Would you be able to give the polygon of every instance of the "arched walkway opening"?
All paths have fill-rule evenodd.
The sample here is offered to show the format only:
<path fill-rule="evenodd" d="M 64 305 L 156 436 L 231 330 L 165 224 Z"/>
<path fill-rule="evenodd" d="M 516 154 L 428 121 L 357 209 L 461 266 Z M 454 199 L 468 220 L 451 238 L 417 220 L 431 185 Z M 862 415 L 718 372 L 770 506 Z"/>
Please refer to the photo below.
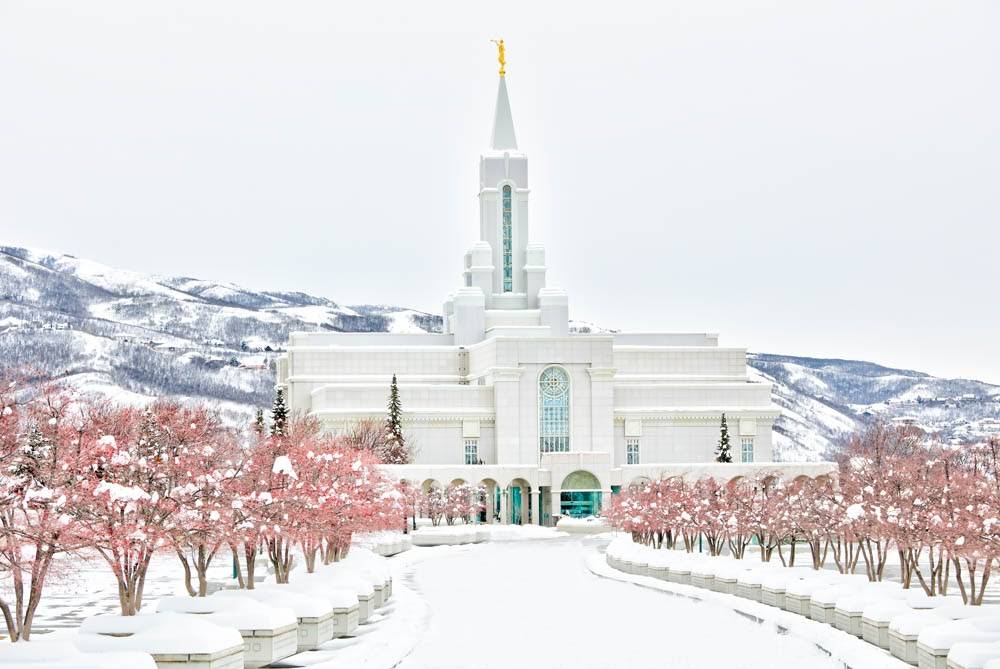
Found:
<path fill-rule="evenodd" d="M 479 484 L 480 488 L 484 490 L 482 500 L 483 506 L 479 515 L 479 522 L 493 524 L 499 516 L 500 510 L 500 487 L 494 479 L 488 478 L 480 481 Z"/>
<path fill-rule="evenodd" d="M 530 506 L 530 500 L 531 488 L 529 483 L 525 480 L 521 478 L 515 478 L 509 485 L 507 491 L 507 517 L 504 522 L 517 525 L 529 524 L 532 513 Z"/>
<path fill-rule="evenodd" d="M 560 515 L 576 518 L 580 518 L 599 515 L 602 502 L 602 488 L 599 479 L 590 472 L 583 470 L 577 470 L 566 476 L 561 485 L 560 498 Z"/>

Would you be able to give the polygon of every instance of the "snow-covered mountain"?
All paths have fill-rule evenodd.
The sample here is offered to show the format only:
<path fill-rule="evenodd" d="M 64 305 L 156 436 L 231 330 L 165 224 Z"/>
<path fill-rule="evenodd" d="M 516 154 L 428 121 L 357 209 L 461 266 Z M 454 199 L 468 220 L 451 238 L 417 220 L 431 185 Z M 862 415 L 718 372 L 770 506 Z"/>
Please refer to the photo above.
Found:
<path fill-rule="evenodd" d="M 324 329 L 339 331 L 438 331 L 442 323 L 437 315 L 385 305 L 341 305 L 330 300 L 301 293 L 256 291 L 232 284 L 182 277 L 153 276 L 121 270 L 63 254 L 33 249 L 0 247 L 0 369 L 27 369 L 40 376 L 57 377 L 80 388 L 132 403 L 163 395 L 214 400 L 234 419 L 269 404 L 273 390 L 274 360 L 290 331 Z M 758 375 L 774 382 L 783 414 L 777 425 L 777 446 L 782 459 L 818 459 L 846 434 L 874 415 L 915 422 L 951 440 L 965 440 L 1000 431 L 1000 387 L 974 381 L 942 379 L 911 371 L 889 369 L 865 362 L 753 354 L 748 361 Z M 592 323 L 573 323 L 577 331 L 602 331 Z"/>

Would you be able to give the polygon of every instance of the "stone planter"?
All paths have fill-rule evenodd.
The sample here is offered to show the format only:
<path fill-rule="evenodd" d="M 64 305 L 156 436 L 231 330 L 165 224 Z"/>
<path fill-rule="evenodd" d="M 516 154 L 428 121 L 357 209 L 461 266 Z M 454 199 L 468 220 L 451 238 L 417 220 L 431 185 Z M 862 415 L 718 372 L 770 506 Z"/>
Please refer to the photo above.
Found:
<path fill-rule="evenodd" d="M 809 618 L 811 596 L 815 591 L 840 581 L 840 576 L 835 574 L 813 576 L 796 581 L 787 584 L 784 601 L 784 609 Z"/>
<path fill-rule="evenodd" d="M 269 606 L 246 596 L 232 595 L 214 595 L 206 598 L 168 597 L 157 601 L 157 611 L 184 614 L 222 626 L 238 629 L 244 643 L 244 666 L 248 669 L 255 669 L 293 655 L 297 652 L 298 642 L 297 618 L 291 608 Z"/>
<path fill-rule="evenodd" d="M 195 620 L 193 616 L 170 613 L 155 613 L 138 616 L 96 616 L 84 620 L 75 641 L 76 646 L 86 652 L 104 653 L 108 652 L 137 651 L 148 653 L 159 669 L 244 669 L 244 645 L 242 637 L 236 629 L 219 626 L 207 620 Z"/>
<path fill-rule="evenodd" d="M 350 635 L 356 630 L 360 623 L 360 618 L 359 603 L 356 601 L 353 605 L 344 607 L 335 607 L 333 611 L 332 624 L 332 632 L 333 638 L 339 638 Z"/>
<path fill-rule="evenodd" d="M 919 659 L 918 646 L 918 638 L 926 630 L 942 627 L 952 621 L 979 618 L 992 618 L 997 616 L 990 606 L 972 607 L 961 604 L 949 603 L 931 609 L 904 613 L 893 618 L 889 625 L 890 652 L 895 656 L 912 664 L 917 664 Z M 953 600 L 953 598 L 942 598 L 946 600 Z M 999 631 L 996 639 L 1000 639 Z"/>
<path fill-rule="evenodd" d="M 945 616 L 939 615 L 932 611 L 920 611 L 922 612 L 904 613 L 894 617 L 889 623 L 889 649 L 891 654 L 899 659 L 914 665 L 918 663 L 918 655 L 917 640 L 921 631 L 930 626 L 944 624 L 950 619 Z"/>
<path fill-rule="evenodd" d="M 947 669 L 984 669 L 989 662 L 991 666 L 1000 665 L 1000 643 L 994 642 L 988 643 L 962 642 L 954 645 L 948 655 L 947 660 Z"/>
<path fill-rule="evenodd" d="M 675 583 L 689 585 L 691 584 L 691 566 L 682 562 L 679 562 L 669 567 L 668 576 L 668 580 Z"/>
<path fill-rule="evenodd" d="M 312 596 L 291 590 L 287 586 L 270 584 L 263 587 L 258 587 L 253 590 L 229 590 L 218 593 L 217 597 L 234 596 L 246 596 L 268 606 L 290 608 L 297 618 L 297 651 L 300 652 L 314 649 L 323 643 L 333 638 L 333 609 L 329 602 L 320 597 Z"/>
<path fill-rule="evenodd" d="M 331 620 L 332 632 L 332 639 L 351 635 L 360 623 L 360 602 L 355 587 L 344 585 L 336 585 L 314 575 L 309 578 L 278 587 L 294 589 L 298 593 L 305 594 L 323 599 L 331 608 L 332 616 Z"/>
<path fill-rule="evenodd" d="M 718 567 L 718 558 L 708 558 L 701 564 L 691 569 L 691 585 L 697 587 L 709 590 L 713 589 L 715 578 L 715 571 Z"/>
<path fill-rule="evenodd" d="M 835 626 L 835 609 L 838 598 L 858 592 L 860 586 L 855 583 L 841 583 L 820 588 L 813 592 L 810 600 L 809 617 L 814 620 Z"/>
<path fill-rule="evenodd" d="M 917 636 L 918 666 L 922 669 L 947 669 L 949 651 L 956 645 L 963 642 L 990 643 L 1000 641 L 1000 617 L 977 617 L 961 620 L 956 620 L 926 628 Z"/>
<path fill-rule="evenodd" d="M 762 601 L 762 588 L 764 580 L 776 573 L 776 569 L 769 566 L 759 566 L 741 572 L 737 579 L 735 590 L 735 594 L 750 600 L 760 602 Z"/>
<path fill-rule="evenodd" d="M 861 625 L 862 639 L 871 644 L 889 651 L 889 624 L 894 617 L 905 614 L 914 610 L 902 600 L 886 600 L 869 604 L 862 612 Z"/>
<path fill-rule="evenodd" d="M 752 583 L 745 581 L 737 580 L 734 593 L 737 596 L 754 601 L 761 601 L 761 587 L 760 583 Z"/>

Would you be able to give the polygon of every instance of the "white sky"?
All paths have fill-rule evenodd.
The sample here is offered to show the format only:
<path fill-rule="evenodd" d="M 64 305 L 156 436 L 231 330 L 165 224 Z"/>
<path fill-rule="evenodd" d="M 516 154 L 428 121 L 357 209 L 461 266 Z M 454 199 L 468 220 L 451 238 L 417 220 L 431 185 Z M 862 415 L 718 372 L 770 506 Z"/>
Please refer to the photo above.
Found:
<path fill-rule="evenodd" d="M 533 240 L 548 245 L 549 283 L 570 290 L 572 317 L 622 329 L 719 331 L 723 342 L 769 352 L 853 358 L 1000 383 L 1000 277 L 1000 2 L 959 0 L 724 2 L 338 2 L 0 0 L 0 243 L 45 247 L 131 269 L 234 281 L 256 288 L 303 290 L 347 303 L 391 303 L 437 312 L 446 293 L 458 286 L 462 253 L 477 238 L 477 160 L 488 141 L 497 80 L 493 37 L 504 36 L 508 49 L 508 80 L 519 143 L 531 158 Z"/>

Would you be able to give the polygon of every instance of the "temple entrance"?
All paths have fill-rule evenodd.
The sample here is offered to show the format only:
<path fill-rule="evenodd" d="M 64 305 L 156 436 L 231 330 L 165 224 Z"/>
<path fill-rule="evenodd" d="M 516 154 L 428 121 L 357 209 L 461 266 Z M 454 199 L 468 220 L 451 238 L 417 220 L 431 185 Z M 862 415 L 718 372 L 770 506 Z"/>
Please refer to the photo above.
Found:
<path fill-rule="evenodd" d="M 598 515 L 601 508 L 601 501 L 602 493 L 599 491 L 564 491 L 560 493 L 561 511 L 562 516 L 567 517 L 580 518 Z"/>
<path fill-rule="evenodd" d="M 560 495 L 560 514 L 564 517 L 579 518 L 598 515 L 601 509 L 602 495 L 601 485 L 596 476 L 587 471 L 579 470 L 568 475 L 562 483 Z"/>

